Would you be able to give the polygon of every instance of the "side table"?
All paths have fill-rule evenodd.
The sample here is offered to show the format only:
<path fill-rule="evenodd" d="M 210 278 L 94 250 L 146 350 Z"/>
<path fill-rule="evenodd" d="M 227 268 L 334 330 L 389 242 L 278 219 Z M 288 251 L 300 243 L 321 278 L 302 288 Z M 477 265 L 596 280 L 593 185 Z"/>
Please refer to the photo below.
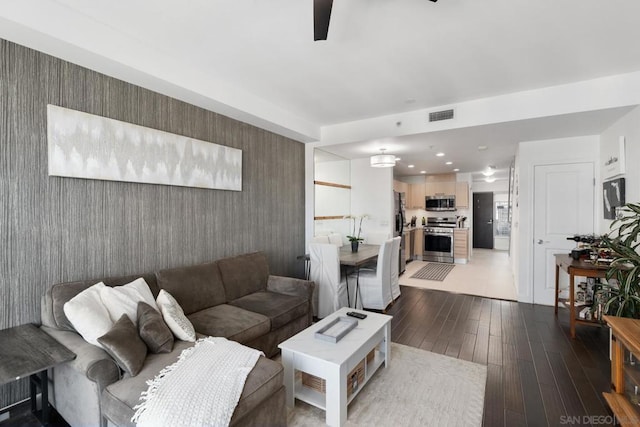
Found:
<path fill-rule="evenodd" d="M 43 425 L 48 425 L 51 408 L 48 401 L 48 369 L 57 365 L 74 359 L 76 355 L 32 323 L 0 330 L 0 385 L 29 376 L 30 380 L 30 389 L 31 409 L 34 414 Z M 42 410 L 38 414 L 36 396 L 38 386 L 42 395 Z"/>
<path fill-rule="evenodd" d="M 598 321 L 578 319 L 575 308 L 575 277 L 600 278 L 604 278 L 608 269 L 608 265 L 599 265 L 579 260 L 575 260 L 566 254 L 555 254 L 555 316 L 558 317 L 558 306 L 560 302 L 569 307 L 570 325 L 570 335 L 573 340 L 575 337 L 575 328 L 576 324 L 581 324 L 597 326 L 602 326 L 602 323 Z M 559 298 L 560 289 L 559 286 L 559 273 L 560 269 L 564 270 L 569 276 L 569 294 L 567 299 L 563 299 Z"/>

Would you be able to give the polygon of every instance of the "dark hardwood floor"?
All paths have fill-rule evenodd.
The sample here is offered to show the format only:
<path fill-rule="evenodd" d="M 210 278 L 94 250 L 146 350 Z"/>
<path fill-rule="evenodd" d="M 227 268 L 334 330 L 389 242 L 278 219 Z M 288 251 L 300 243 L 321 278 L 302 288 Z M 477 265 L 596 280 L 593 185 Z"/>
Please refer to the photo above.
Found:
<path fill-rule="evenodd" d="M 610 368 L 608 356 L 608 329 L 585 326 L 576 327 L 576 340 L 569 339 L 568 312 L 562 309 L 556 321 L 552 307 L 533 305 L 402 286 L 402 295 L 387 312 L 393 316 L 391 341 L 486 365 L 488 369 L 483 423 L 486 427 L 609 425 L 610 418 L 601 393 L 610 390 Z M 28 411 L 28 404 L 23 404 L 24 415 L 1 423 L 0 427 L 38 425 Z M 54 420 L 54 425 L 66 425 L 62 419 Z"/>
<path fill-rule="evenodd" d="M 386 313 L 394 316 L 392 323 L 392 341 L 398 343 L 486 365 L 488 369 L 483 426 L 511 426 L 607 425 L 611 418 L 601 393 L 610 390 L 609 335 L 608 328 L 577 326 L 575 340 L 569 339 L 568 310 L 561 309 L 556 320 L 552 307 L 520 303 L 402 286 L 400 297 Z"/>

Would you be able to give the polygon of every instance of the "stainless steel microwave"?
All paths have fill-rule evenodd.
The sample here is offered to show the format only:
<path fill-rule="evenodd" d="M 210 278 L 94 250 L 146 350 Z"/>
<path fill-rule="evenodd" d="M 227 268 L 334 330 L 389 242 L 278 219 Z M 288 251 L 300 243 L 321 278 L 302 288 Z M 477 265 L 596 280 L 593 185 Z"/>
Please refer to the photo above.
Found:
<path fill-rule="evenodd" d="M 456 211 L 455 200 L 455 195 L 438 195 L 436 196 L 426 196 L 425 203 L 425 211 Z"/>

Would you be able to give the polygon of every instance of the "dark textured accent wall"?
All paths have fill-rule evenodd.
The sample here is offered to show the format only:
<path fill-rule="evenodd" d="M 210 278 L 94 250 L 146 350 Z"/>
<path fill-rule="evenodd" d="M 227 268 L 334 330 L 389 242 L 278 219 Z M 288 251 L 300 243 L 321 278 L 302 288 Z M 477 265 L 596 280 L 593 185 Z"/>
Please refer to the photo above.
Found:
<path fill-rule="evenodd" d="M 40 296 L 49 285 L 57 282 L 145 272 L 163 268 L 193 264 L 251 251 L 266 251 L 272 273 L 301 277 L 303 269 L 295 257 L 304 252 L 304 145 L 298 142 L 101 74 L 48 55 L 0 39 L 0 329 L 40 320 Z M 241 149 L 243 153 L 243 192 L 53 177 L 47 175 L 47 103 Z M 0 387 L 0 408 L 27 397 L 25 382 Z"/>

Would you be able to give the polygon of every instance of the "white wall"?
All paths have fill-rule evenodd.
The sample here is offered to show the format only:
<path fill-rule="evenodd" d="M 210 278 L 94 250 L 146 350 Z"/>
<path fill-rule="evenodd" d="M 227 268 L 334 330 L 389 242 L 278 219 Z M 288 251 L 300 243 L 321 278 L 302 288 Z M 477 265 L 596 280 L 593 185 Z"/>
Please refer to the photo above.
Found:
<path fill-rule="evenodd" d="M 516 150 L 516 154 L 514 164 L 514 172 L 512 194 L 512 218 L 511 231 L 510 254 L 510 260 L 516 289 L 518 289 L 518 280 L 520 272 L 520 249 L 520 225 L 519 221 L 520 215 L 519 198 L 520 176 L 520 147 L 518 146 Z"/>
<path fill-rule="evenodd" d="M 637 203 L 640 201 L 640 168 L 637 166 L 640 162 L 640 106 L 636 108 L 620 119 L 601 134 L 600 150 L 602 154 L 600 157 L 600 166 L 609 156 L 605 154 L 613 152 L 617 149 L 619 136 L 625 136 L 625 151 L 626 173 L 620 176 L 625 178 L 626 194 L 626 203 L 632 202 Z M 600 234 L 608 232 L 612 221 L 603 219 L 602 182 L 600 179 L 597 192 L 598 197 L 597 210 L 597 215 L 600 220 L 600 226 L 598 230 Z"/>
<path fill-rule="evenodd" d="M 394 207 L 393 198 L 393 168 L 371 168 L 369 158 L 351 160 L 351 214 L 359 216 L 365 214 L 369 217 L 363 221 L 362 228 L 363 235 L 369 232 L 385 232 L 392 236 L 393 230 L 393 211 Z"/>
<path fill-rule="evenodd" d="M 350 214 L 351 193 L 351 189 L 319 185 L 314 185 L 314 194 L 315 200 L 314 217 L 321 217 L 338 216 L 343 217 Z M 350 161 L 346 159 L 340 160 L 314 161 L 314 179 L 318 181 L 328 182 L 336 184 L 350 185 Z M 339 233 L 345 236 L 349 229 L 347 220 L 343 219 L 334 219 L 330 220 L 314 220 L 314 235 L 325 235 L 331 233 Z"/>
<path fill-rule="evenodd" d="M 518 265 L 514 272 L 518 301 L 533 302 L 533 215 L 534 167 L 538 165 L 546 165 L 579 162 L 593 162 L 594 166 L 598 164 L 600 137 L 596 135 L 539 141 L 520 142 L 516 160 L 518 177 L 518 206 L 513 213 L 519 215 L 513 219 L 518 226 L 514 228 L 518 233 L 516 253 L 518 257 L 517 261 Z M 595 167 L 596 182 L 599 182 L 599 169 Z M 594 205 L 594 217 L 597 217 L 598 210 Z M 594 225 L 594 231 L 598 229 L 597 219 Z M 596 191 L 596 195 L 600 192 Z"/>
<path fill-rule="evenodd" d="M 350 185 L 350 161 L 346 159 L 342 160 L 328 161 L 319 162 L 315 162 L 315 180 L 345 185 Z"/>
<path fill-rule="evenodd" d="M 508 180 L 497 180 L 492 183 L 485 182 L 481 181 L 471 183 L 471 192 L 490 192 L 499 193 L 508 192 L 509 188 Z"/>
<path fill-rule="evenodd" d="M 364 236 L 368 232 L 383 232 L 393 235 L 393 168 L 372 168 L 368 157 L 350 161 L 350 174 L 349 179 L 351 187 L 350 204 L 350 214 L 360 216 L 364 214 L 369 216 L 362 222 L 362 232 Z M 346 235 L 353 233 L 353 222 L 347 219 L 314 221 L 315 201 L 314 181 L 315 175 L 314 152 L 316 144 L 305 144 L 305 151 L 305 241 L 306 248 L 316 232 L 322 234 L 330 232 L 337 232 L 343 234 L 343 240 L 346 244 Z"/>

